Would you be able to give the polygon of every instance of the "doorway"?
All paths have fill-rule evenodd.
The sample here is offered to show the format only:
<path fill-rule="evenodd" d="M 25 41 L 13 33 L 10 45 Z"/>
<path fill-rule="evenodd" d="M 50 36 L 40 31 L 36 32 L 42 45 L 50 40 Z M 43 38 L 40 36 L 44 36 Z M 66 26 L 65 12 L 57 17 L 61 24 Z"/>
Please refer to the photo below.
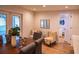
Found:
<path fill-rule="evenodd" d="M 61 36 L 65 35 L 64 36 L 64 41 L 65 41 L 71 44 L 71 31 L 70 27 L 71 27 L 70 14 L 65 13 L 63 14 L 62 15 L 61 13 L 59 22 L 60 26 L 59 31 Z"/>
<path fill-rule="evenodd" d="M 0 34 L 2 37 L 2 44 L 6 44 L 6 36 L 5 38 L 6 32 L 6 15 L 1 13 L 0 14 Z"/>

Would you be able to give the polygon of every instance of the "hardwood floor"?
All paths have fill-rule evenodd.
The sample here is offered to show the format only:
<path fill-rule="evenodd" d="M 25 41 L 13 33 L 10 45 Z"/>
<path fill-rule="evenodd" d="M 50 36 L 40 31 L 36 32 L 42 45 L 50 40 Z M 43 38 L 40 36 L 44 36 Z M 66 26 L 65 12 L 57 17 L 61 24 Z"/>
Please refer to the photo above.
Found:
<path fill-rule="evenodd" d="M 5 45 L 0 45 L 0 54 L 18 54 L 19 50 L 18 46 L 17 48 L 13 47 L 9 44 Z"/>
<path fill-rule="evenodd" d="M 17 41 L 17 46 L 15 48 L 11 46 L 11 43 L 5 45 L 1 45 L 0 43 L 0 54 L 18 54 L 20 50 L 20 47 L 18 43 L 19 43 L 21 42 Z M 26 45 L 25 46 L 31 43 L 32 42 L 34 41 L 31 39 L 26 39 Z"/>
<path fill-rule="evenodd" d="M 73 54 L 74 52 L 73 51 L 73 47 L 69 44 L 67 42 L 63 43 L 65 44 L 59 43 L 54 44 L 50 47 L 44 44 L 42 44 L 42 53 L 45 54 Z M 17 48 L 14 48 L 10 45 L 12 44 L 8 44 L 6 45 L 2 45 L 4 46 L 0 45 L 0 54 L 18 54 L 19 50 L 18 46 Z M 27 44 L 32 42 L 32 39 L 30 42 L 30 39 L 27 39 Z"/>
<path fill-rule="evenodd" d="M 50 47 L 44 44 L 42 46 L 42 53 L 47 54 L 73 54 L 74 53 L 73 48 L 71 45 L 66 42 L 63 44 L 64 43 L 59 43 L 55 44 Z"/>

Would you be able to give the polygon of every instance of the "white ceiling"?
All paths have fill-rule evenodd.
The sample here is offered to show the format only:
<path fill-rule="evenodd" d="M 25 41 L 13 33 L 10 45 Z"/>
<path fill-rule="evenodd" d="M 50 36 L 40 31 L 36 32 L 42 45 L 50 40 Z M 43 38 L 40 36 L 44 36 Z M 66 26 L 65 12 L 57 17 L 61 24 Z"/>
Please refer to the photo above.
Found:
<path fill-rule="evenodd" d="M 41 5 L 22 5 L 24 6 L 20 6 L 22 7 L 29 10 L 34 11 L 50 11 L 63 10 L 75 10 L 79 9 L 79 5 L 68 5 L 68 8 L 65 8 L 65 5 L 46 5 L 46 7 L 44 7 Z"/>
<path fill-rule="evenodd" d="M 5 8 L 9 8 L 13 9 L 17 8 L 18 10 L 18 6 L 21 10 L 21 8 L 26 10 L 37 11 L 50 11 L 63 10 L 79 10 L 79 5 L 68 5 L 67 4 L 68 8 L 65 8 L 66 5 L 46 5 L 46 7 L 43 7 L 43 5 L 14 5 L 10 6 L 12 5 L 6 6 L 7 5 L 1 6 L 0 4 L 0 7 Z"/>

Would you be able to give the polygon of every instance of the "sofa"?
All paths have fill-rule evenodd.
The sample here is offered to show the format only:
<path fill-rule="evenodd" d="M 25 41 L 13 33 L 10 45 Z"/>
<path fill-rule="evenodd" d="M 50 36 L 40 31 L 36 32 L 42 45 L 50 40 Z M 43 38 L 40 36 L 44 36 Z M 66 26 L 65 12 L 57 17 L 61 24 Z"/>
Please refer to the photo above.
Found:
<path fill-rule="evenodd" d="M 35 53 L 38 54 L 42 54 L 42 44 L 44 39 L 42 38 L 39 39 L 35 41 L 36 46 Z"/>
<path fill-rule="evenodd" d="M 29 44 L 21 49 L 19 53 L 20 54 L 35 54 L 35 48 L 36 46 L 34 42 L 30 43 L 32 44 Z"/>
<path fill-rule="evenodd" d="M 21 49 L 19 52 L 19 54 L 41 54 L 42 52 L 42 46 L 43 38 L 39 38 L 41 39 L 38 39 L 31 43 L 22 48 Z"/>

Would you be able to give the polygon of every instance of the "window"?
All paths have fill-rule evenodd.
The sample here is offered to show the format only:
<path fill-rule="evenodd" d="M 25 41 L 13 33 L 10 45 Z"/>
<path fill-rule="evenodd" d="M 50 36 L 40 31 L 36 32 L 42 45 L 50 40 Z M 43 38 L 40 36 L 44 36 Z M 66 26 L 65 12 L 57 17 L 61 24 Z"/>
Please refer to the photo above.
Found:
<path fill-rule="evenodd" d="M 16 27 L 20 27 L 20 16 L 12 16 L 12 28 Z M 16 36 L 16 40 L 19 40 L 19 36 Z"/>
<path fill-rule="evenodd" d="M 5 39 L 6 31 L 6 15 L 1 13 L 0 14 L 0 35 L 2 36 L 3 40 L 2 39 L 3 44 L 6 44 L 6 37 Z"/>
<path fill-rule="evenodd" d="M 49 29 L 50 27 L 50 21 L 47 19 L 44 19 L 40 20 L 40 27 L 45 29 Z"/>
<path fill-rule="evenodd" d="M 20 16 L 12 16 L 12 25 L 13 29 L 15 27 L 20 27 Z"/>

